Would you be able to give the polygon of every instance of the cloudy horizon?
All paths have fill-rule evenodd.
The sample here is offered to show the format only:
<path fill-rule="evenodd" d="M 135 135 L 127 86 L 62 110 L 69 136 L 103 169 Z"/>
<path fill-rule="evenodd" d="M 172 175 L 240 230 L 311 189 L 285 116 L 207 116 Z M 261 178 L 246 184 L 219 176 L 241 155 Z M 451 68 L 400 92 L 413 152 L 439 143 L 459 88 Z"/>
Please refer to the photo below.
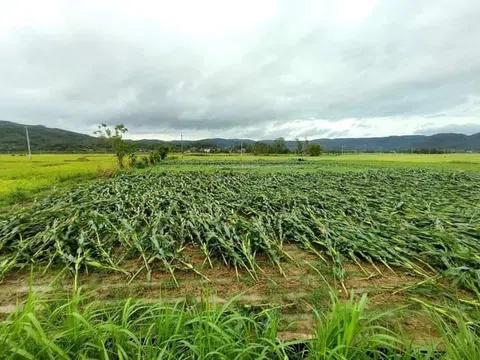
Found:
<path fill-rule="evenodd" d="M 178 139 L 181 133 L 188 139 L 220 137 L 231 138 L 272 139 L 281 136 L 286 138 L 367 137 L 445 132 L 472 133 L 480 132 L 480 80 L 480 4 L 478 0 L 446 1 L 328 0 L 322 1 L 254 0 L 238 1 L 217 0 L 193 1 L 110 0 L 101 2 L 49 0 L 40 2 L 0 0 L 0 119 L 27 124 L 38 124 L 91 134 L 99 123 L 124 123 L 129 130 L 128 138 Z"/>

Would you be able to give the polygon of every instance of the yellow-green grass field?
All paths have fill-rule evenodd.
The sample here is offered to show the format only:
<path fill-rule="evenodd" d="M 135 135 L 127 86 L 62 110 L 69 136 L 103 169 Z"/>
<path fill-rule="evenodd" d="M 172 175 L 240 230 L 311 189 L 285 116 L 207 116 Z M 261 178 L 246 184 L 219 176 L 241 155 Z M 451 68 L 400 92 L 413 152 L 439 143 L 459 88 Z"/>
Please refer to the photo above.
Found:
<path fill-rule="evenodd" d="M 115 167 L 115 160 L 113 155 L 103 155 L 91 154 L 87 155 L 71 154 L 50 154 L 46 155 L 33 155 L 31 160 L 26 156 L 22 156 L 0 155 L 0 205 L 6 203 L 12 203 L 29 199 L 37 194 L 47 191 L 56 186 L 69 185 L 73 185 L 77 182 L 95 178 L 103 173 L 101 171 Z"/>
<path fill-rule="evenodd" d="M 337 155 L 327 154 L 316 157 L 303 157 L 306 159 L 314 161 L 334 161 L 349 162 L 374 163 L 378 164 L 383 163 L 401 163 L 420 164 L 437 166 L 440 165 L 452 166 L 455 170 L 455 165 L 472 165 L 472 169 L 476 166 L 480 166 L 480 153 L 464 153 L 442 154 L 408 154 L 386 153 L 347 153 L 349 154 Z M 222 154 L 187 154 L 187 153 L 180 157 L 185 160 L 220 160 L 243 161 L 262 160 L 277 161 L 298 158 L 297 154 L 281 155 Z M 457 167 L 461 170 L 462 166 Z"/>
<path fill-rule="evenodd" d="M 453 154 L 441 155 L 397 154 L 360 154 L 324 155 L 317 157 L 303 157 L 306 161 L 300 165 L 289 167 L 284 163 L 296 159 L 299 155 L 264 155 L 258 156 L 247 154 L 171 154 L 167 166 L 160 166 L 161 171 L 192 170 L 236 169 L 236 165 L 225 166 L 225 163 L 253 163 L 253 167 L 245 166 L 240 170 L 247 171 L 251 169 L 271 171 L 285 170 L 290 171 L 311 171 L 332 170 L 337 171 L 362 170 L 381 167 L 409 167 L 442 169 L 456 171 L 480 171 L 480 154 Z M 0 205 L 7 205 L 29 200 L 57 186 L 74 186 L 77 182 L 93 179 L 102 175 L 107 170 L 116 169 L 117 166 L 113 154 L 51 154 L 33 155 L 31 160 L 26 156 L 14 156 L 5 154 L 0 156 Z M 271 165 L 278 162 L 279 166 Z"/>

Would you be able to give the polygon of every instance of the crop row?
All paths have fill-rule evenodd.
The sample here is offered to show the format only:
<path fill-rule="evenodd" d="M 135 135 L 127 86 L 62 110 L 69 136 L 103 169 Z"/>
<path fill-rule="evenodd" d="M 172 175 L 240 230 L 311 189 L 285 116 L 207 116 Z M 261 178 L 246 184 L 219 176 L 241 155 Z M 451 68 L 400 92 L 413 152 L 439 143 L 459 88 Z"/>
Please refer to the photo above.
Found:
<path fill-rule="evenodd" d="M 480 292 L 480 175 L 464 173 L 452 173 L 418 170 L 387 169 L 355 173 L 280 173 L 272 174 L 219 172 L 208 174 L 202 172 L 125 174 L 106 181 L 82 185 L 73 190 L 58 192 L 26 209 L 17 209 L 0 219 L 0 274 L 4 275 L 13 269 L 40 264 L 47 266 L 63 264 L 75 274 L 89 268 L 104 268 L 123 272 L 131 278 L 145 272 L 149 278 L 153 268 L 160 266 L 171 273 L 175 280 L 175 269 L 189 269 L 203 276 L 182 254 L 185 247 L 197 247 L 204 255 L 206 265 L 219 261 L 238 270 L 243 268 L 255 279 L 258 273 L 257 255 L 262 254 L 282 273 L 282 261 L 290 256 L 284 249 L 285 243 L 294 244 L 317 255 L 320 261 L 333 265 L 334 276 L 343 282 L 345 261 L 355 262 L 362 269 L 362 262 L 382 263 L 394 271 L 397 266 L 422 276 L 446 276 L 467 289 Z M 127 271 L 124 265 L 126 259 L 139 259 L 142 264 L 135 272 Z"/>

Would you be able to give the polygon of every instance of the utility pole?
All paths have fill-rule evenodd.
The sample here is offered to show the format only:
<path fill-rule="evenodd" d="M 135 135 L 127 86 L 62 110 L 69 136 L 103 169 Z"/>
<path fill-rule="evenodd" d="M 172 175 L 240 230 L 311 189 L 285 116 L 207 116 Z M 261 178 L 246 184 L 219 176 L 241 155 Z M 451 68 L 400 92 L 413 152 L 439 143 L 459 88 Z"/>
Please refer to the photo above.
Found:
<path fill-rule="evenodd" d="M 242 157 L 243 153 L 243 140 L 241 140 L 241 152 L 240 154 Z"/>
<path fill-rule="evenodd" d="M 28 152 L 30 161 L 32 157 L 31 154 L 31 150 L 30 146 L 29 135 L 27 126 L 25 126 L 27 140 Z"/>
<path fill-rule="evenodd" d="M 183 157 L 183 134 L 181 134 L 181 147 L 182 159 Z"/>
<path fill-rule="evenodd" d="M 341 152 L 342 156 L 344 153 L 344 146 L 342 143 Z"/>

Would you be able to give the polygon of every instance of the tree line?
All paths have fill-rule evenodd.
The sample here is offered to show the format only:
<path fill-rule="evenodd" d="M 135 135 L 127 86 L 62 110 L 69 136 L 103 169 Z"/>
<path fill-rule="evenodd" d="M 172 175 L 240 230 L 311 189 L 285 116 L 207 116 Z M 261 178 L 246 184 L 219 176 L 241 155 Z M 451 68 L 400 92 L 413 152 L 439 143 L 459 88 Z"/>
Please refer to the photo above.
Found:
<path fill-rule="evenodd" d="M 105 149 L 110 148 L 114 153 L 119 167 L 124 168 L 126 164 L 130 167 L 135 167 L 139 168 L 154 165 L 165 159 L 168 153 L 172 150 L 172 146 L 169 144 L 154 145 L 147 155 L 143 155 L 139 159 L 135 143 L 124 140 L 123 135 L 129 131 L 123 124 L 116 125 L 112 128 L 105 124 L 100 124 L 94 134 L 104 141 Z M 244 148 L 242 144 L 232 147 L 230 151 L 251 153 L 256 155 L 277 154 L 286 154 L 295 153 L 300 155 L 319 156 L 323 151 L 322 147 L 318 144 L 310 144 L 307 140 L 303 141 L 296 139 L 296 150 L 292 151 L 287 147 L 284 138 L 280 137 L 268 144 L 260 141 L 252 144 L 248 144 Z M 192 149 L 193 145 L 185 149 L 187 150 Z M 202 144 L 205 146 L 209 144 Z M 181 149 L 183 152 L 183 145 Z"/>
<path fill-rule="evenodd" d="M 309 143 L 308 140 L 302 141 L 296 138 L 296 149 L 293 151 L 288 148 L 283 137 L 279 137 L 269 144 L 260 141 L 249 145 L 247 145 L 245 149 L 247 153 L 251 153 L 256 155 L 271 154 L 289 154 L 294 153 L 300 155 L 319 156 L 323 152 L 323 148 L 319 144 Z"/>

